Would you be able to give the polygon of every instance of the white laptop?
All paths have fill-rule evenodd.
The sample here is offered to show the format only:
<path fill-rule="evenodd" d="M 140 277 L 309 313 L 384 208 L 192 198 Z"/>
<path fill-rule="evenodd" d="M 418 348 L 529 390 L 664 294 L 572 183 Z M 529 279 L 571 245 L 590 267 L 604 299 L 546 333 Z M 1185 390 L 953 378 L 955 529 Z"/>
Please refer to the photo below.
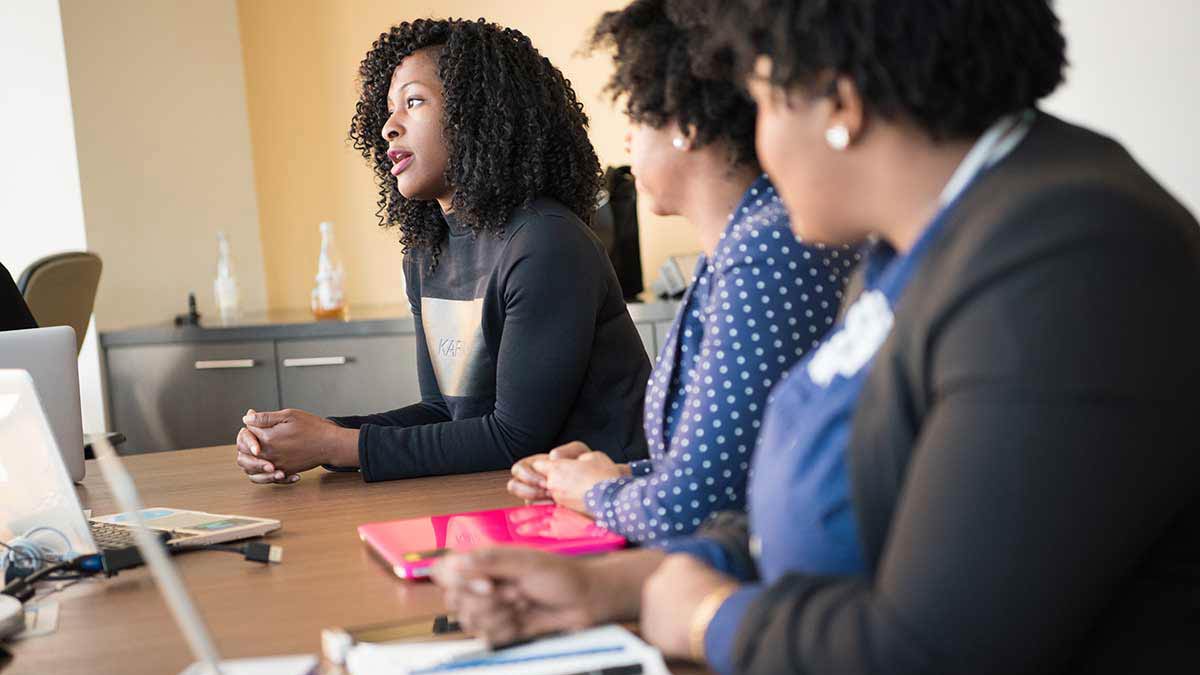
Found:
<path fill-rule="evenodd" d="M 163 546 L 148 533 L 149 522 L 141 520 L 140 515 L 146 511 L 142 506 L 131 478 L 107 440 L 100 439 L 93 446 L 104 478 L 120 508 L 131 515 L 136 534 L 135 542 L 175 620 L 182 632 L 196 660 L 182 675 L 315 675 L 320 663 L 315 655 L 303 655 L 240 659 L 222 661 L 209 631 Z"/>
<path fill-rule="evenodd" d="M 0 370 L 0 541 L 7 541 L 37 531 L 38 538 L 67 558 L 134 546 L 132 530 L 134 516 L 125 513 L 86 520 L 29 373 L 22 370 Z M 279 520 L 157 507 L 143 510 L 141 520 L 170 546 L 183 548 L 259 536 L 280 528 Z"/>
<path fill-rule="evenodd" d="M 0 332 L 0 368 L 19 368 L 29 372 L 45 409 L 54 435 L 71 479 L 76 482 L 82 481 L 85 474 L 84 452 L 76 340 L 75 332 L 69 325 L 41 328 Z"/>

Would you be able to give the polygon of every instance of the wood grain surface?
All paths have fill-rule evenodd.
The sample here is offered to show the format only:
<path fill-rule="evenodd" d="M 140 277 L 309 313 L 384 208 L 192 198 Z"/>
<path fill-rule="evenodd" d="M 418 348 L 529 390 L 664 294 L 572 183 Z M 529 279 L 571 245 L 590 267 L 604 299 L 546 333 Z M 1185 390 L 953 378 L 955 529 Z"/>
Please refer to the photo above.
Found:
<path fill-rule="evenodd" d="M 401 582 L 358 541 L 356 526 L 368 522 L 518 505 L 505 491 L 507 471 L 365 484 L 357 473 L 310 472 L 292 486 L 252 485 L 234 464 L 235 447 L 229 446 L 125 457 L 124 462 L 135 479 L 145 507 L 159 506 L 280 519 L 284 526 L 264 540 L 284 547 L 283 564 L 266 566 L 226 552 L 197 551 L 173 557 L 224 658 L 320 652 L 320 629 L 332 626 L 360 625 L 434 615 L 444 610 L 440 591 L 429 582 Z M 5 675 L 74 673 L 179 674 L 193 659 L 146 568 L 127 570 L 114 577 L 85 580 L 47 597 L 60 603 L 57 632 L 8 645 L 15 658 L 4 671 Z M 87 462 L 87 478 L 77 488 L 82 505 L 100 515 L 118 510 L 93 460 Z M 683 664 L 672 664 L 672 672 L 702 672 Z"/>

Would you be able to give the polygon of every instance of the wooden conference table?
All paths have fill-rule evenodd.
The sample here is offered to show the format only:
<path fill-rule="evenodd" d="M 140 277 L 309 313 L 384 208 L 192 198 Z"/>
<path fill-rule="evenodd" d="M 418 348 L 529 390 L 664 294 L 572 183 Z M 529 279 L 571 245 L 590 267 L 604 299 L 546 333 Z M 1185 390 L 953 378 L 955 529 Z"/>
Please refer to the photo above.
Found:
<path fill-rule="evenodd" d="M 358 474 L 311 471 L 291 487 L 251 485 L 234 464 L 235 447 L 219 447 L 124 457 L 146 507 L 161 506 L 275 518 L 284 525 L 265 540 L 284 547 L 283 563 L 269 566 L 244 560 L 239 555 L 209 550 L 173 557 L 224 658 L 320 652 L 320 632 L 325 627 L 361 625 L 434 615 L 444 611 L 441 592 L 430 583 L 398 581 L 359 541 L 355 526 L 367 522 L 515 505 L 516 501 L 505 492 L 505 471 L 368 484 Z M 15 657 L 4 674 L 103 673 L 174 675 L 193 661 L 187 646 L 145 567 L 123 571 L 114 577 L 83 580 L 48 597 L 59 602 L 58 631 L 8 645 Z M 94 460 L 87 461 L 87 477 L 77 489 L 83 505 L 100 515 L 118 510 Z M 687 664 L 671 664 L 672 673 L 704 672 Z"/>

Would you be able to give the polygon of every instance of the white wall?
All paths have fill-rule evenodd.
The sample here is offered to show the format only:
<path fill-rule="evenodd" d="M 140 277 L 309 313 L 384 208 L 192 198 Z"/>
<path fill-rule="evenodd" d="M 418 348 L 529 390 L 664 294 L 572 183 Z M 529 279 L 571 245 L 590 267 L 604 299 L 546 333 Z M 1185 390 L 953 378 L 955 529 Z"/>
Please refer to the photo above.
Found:
<path fill-rule="evenodd" d="M 15 278 L 32 261 L 49 253 L 87 248 L 62 28 L 57 0 L 0 0 L 0 205 L 0 260 Z M 104 412 L 95 326 L 90 328 L 79 359 L 84 429 L 89 432 L 105 430 Z"/>
<path fill-rule="evenodd" d="M 1048 111 L 1115 137 L 1194 214 L 1200 214 L 1200 59 L 1195 48 L 1200 42 L 1200 3 L 1195 0 L 1152 0 L 1141 2 L 1122 0 L 1057 0 L 1055 7 L 1063 23 L 1071 64 L 1065 85 L 1043 106 Z"/>
<path fill-rule="evenodd" d="M 231 243 L 243 310 L 264 310 L 266 294 L 237 11 L 234 0 L 183 1 L 179 0 L 61 0 L 82 194 L 89 245 L 102 257 L 105 267 L 94 314 L 101 331 L 170 322 L 174 315 L 185 312 L 188 291 L 195 291 L 202 315 L 217 318 L 212 283 L 216 273 L 217 231 L 225 231 Z M 302 138 L 277 152 L 303 154 Z M 303 101 L 277 101 L 280 109 L 307 104 Z"/>

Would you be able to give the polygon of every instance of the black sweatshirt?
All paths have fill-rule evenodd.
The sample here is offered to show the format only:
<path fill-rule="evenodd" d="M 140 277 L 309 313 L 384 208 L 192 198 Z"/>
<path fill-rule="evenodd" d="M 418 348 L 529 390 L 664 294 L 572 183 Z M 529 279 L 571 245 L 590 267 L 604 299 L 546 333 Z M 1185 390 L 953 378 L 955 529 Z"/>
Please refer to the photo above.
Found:
<path fill-rule="evenodd" d="M 895 325 L 874 363 L 856 410 L 847 458 L 862 550 L 870 571 L 864 578 L 786 575 L 758 597 L 740 623 L 734 660 L 739 673 L 1195 673 L 1200 666 L 1200 438 L 1194 425 L 1200 402 L 1200 236 L 1196 221 L 1113 141 L 1042 114 L 1021 146 L 967 192 L 895 310 Z M 706 534 L 722 543 L 738 569 L 753 568 L 742 518 L 721 521 Z"/>
<path fill-rule="evenodd" d="M 650 364 L 607 255 L 587 225 L 557 201 L 543 198 L 513 214 L 501 235 L 476 234 L 448 215 L 449 236 L 442 242 L 438 265 L 431 270 L 429 251 L 411 252 L 403 261 L 408 295 L 415 322 L 421 402 L 375 415 L 333 418 L 340 425 L 361 428 L 358 457 L 366 481 L 505 469 L 519 459 L 577 439 L 623 463 L 647 456 L 641 426 L 642 405 Z"/>
<path fill-rule="evenodd" d="M 36 328 L 37 324 L 8 270 L 0 264 L 0 331 L 18 330 Z"/>

